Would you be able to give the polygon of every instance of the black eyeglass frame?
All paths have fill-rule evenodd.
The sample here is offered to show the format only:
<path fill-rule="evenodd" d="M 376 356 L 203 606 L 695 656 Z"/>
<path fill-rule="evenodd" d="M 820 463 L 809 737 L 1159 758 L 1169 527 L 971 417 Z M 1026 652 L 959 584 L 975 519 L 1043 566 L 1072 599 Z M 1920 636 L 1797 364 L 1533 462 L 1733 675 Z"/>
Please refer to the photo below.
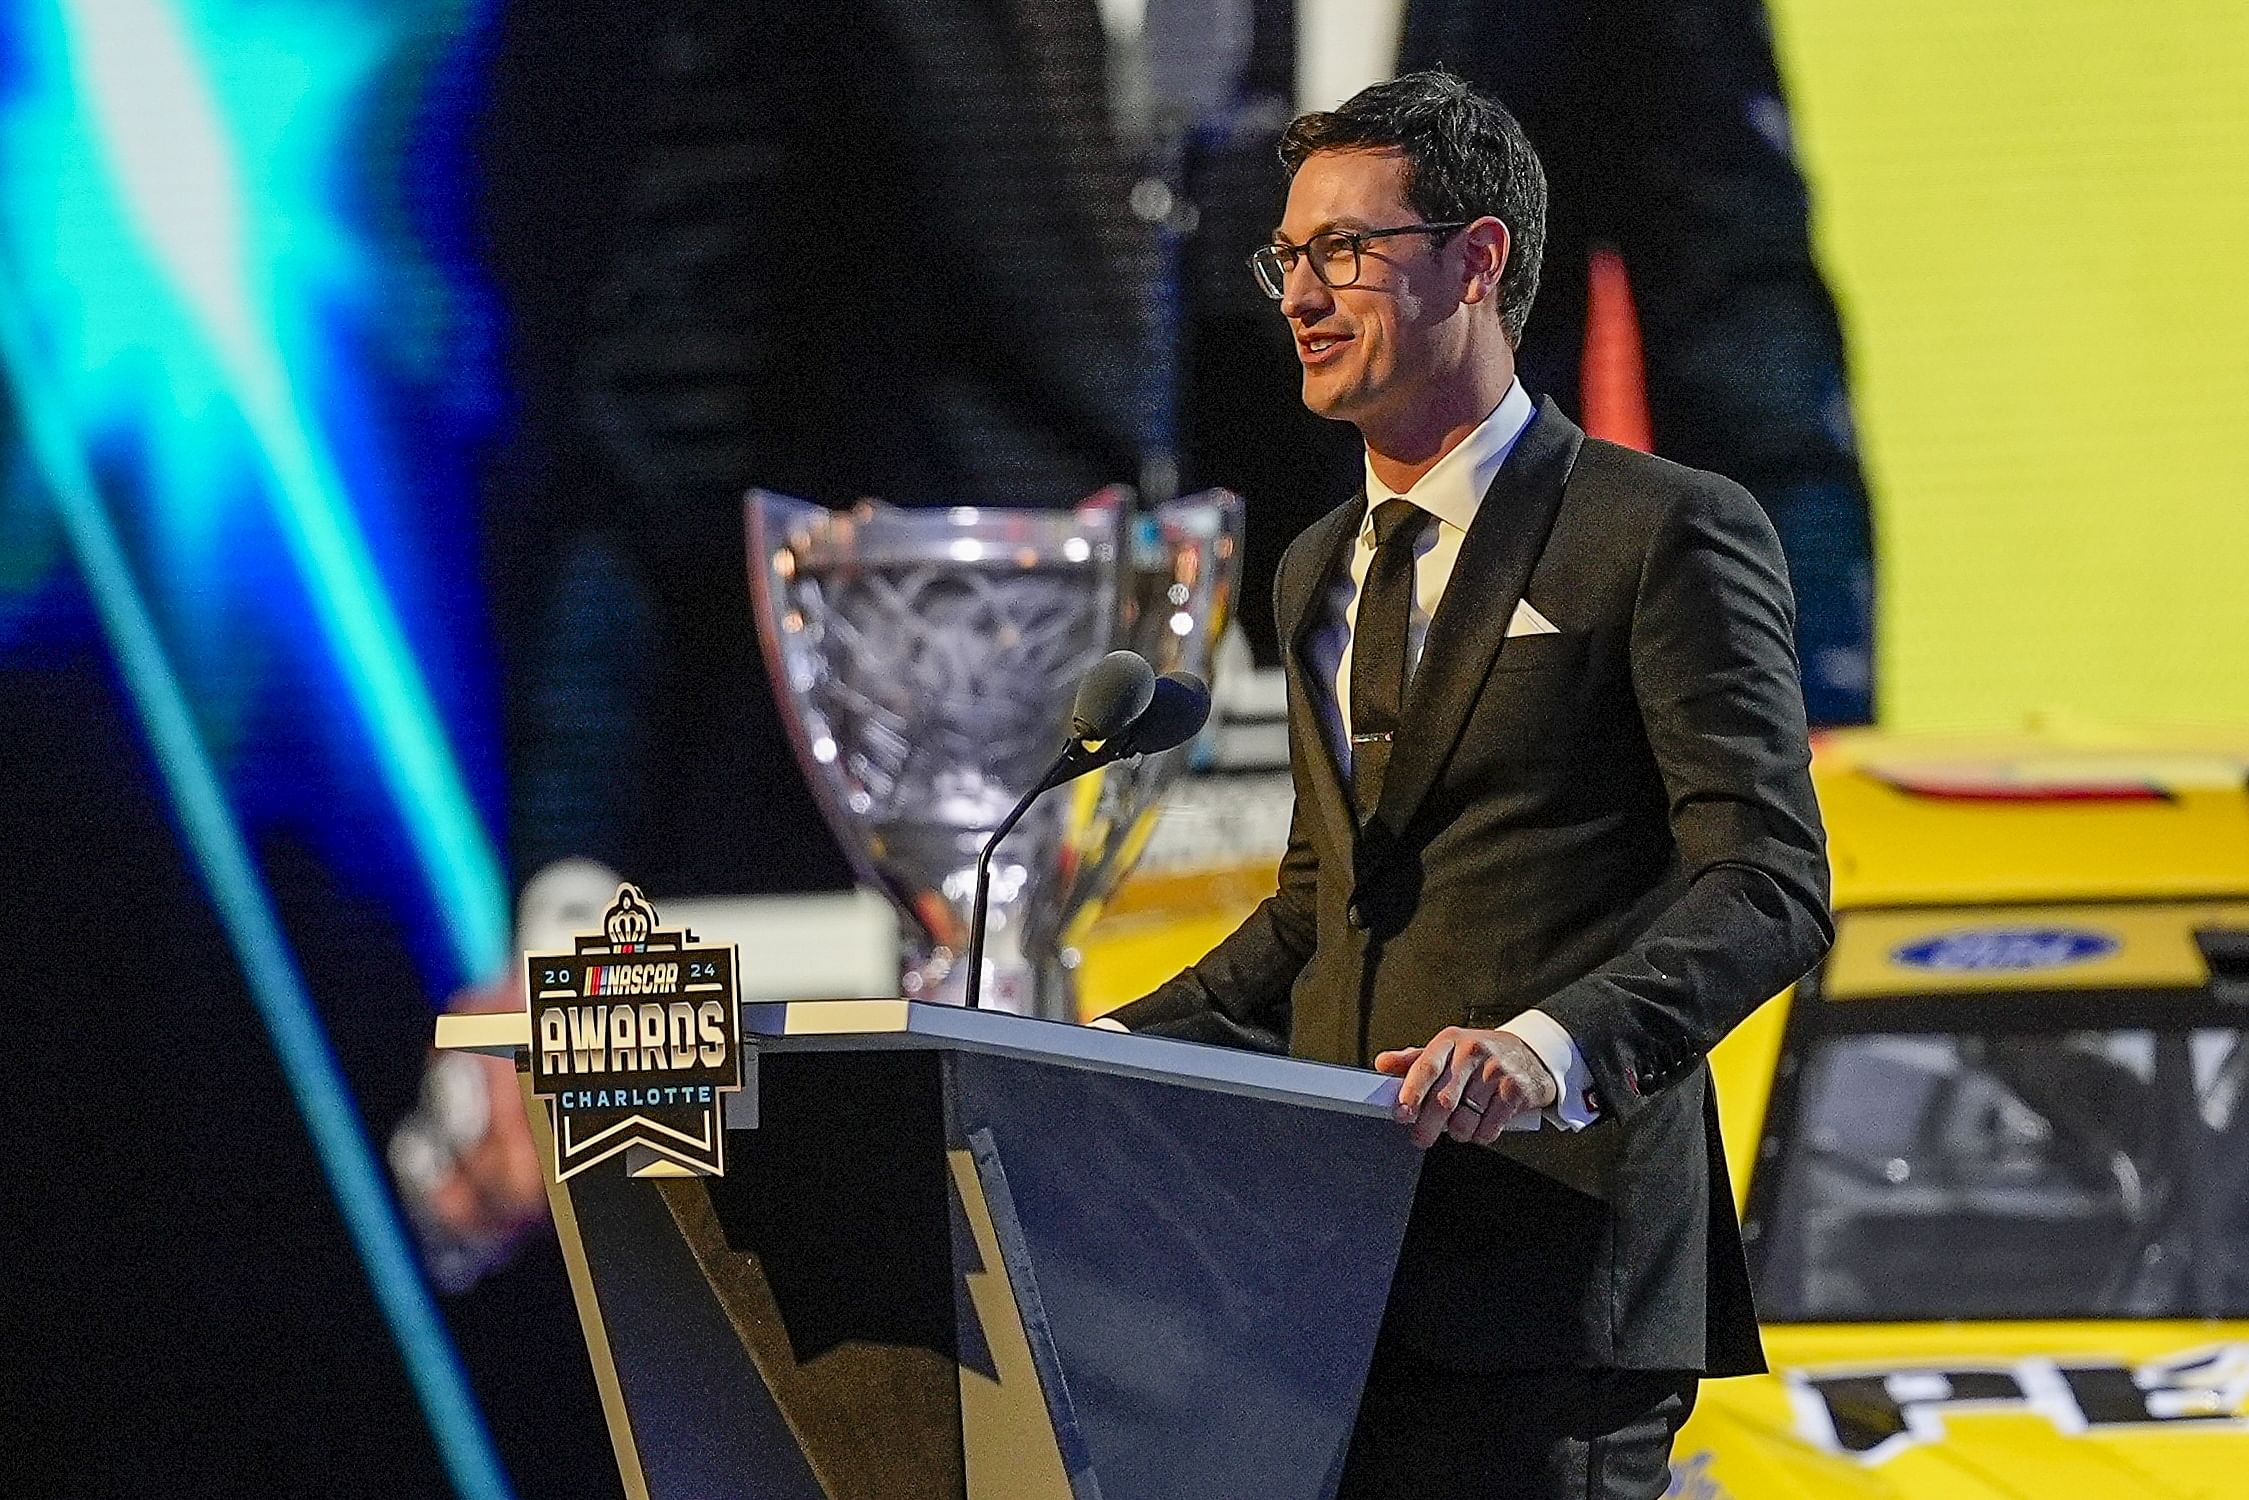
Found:
<path fill-rule="evenodd" d="M 1245 262 L 1267 300 L 1280 301 L 1285 294 L 1286 277 L 1298 257 L 1309 256 L 1315 277 L 1332 290 L 1356 286 L 1362 274 L 1366 243 L 1405 234 L 1431 234 L 1446 236 L 1465 228 L 1474 221 L 1426 222 L 1373 230 L 1325 230 L 1310 237 L 1301 245 L 1278 239 L 1255 250 Z M 1352 256 L 1353 273 L 1343 281 L 1331 280 L 1322 268 L 1322 258 L 1309 253 L 1317 242 L 1338 238 L 1349 246 Z M 1271 280 L 1267 275 L 1266 266 L 1272 266 Z"/>

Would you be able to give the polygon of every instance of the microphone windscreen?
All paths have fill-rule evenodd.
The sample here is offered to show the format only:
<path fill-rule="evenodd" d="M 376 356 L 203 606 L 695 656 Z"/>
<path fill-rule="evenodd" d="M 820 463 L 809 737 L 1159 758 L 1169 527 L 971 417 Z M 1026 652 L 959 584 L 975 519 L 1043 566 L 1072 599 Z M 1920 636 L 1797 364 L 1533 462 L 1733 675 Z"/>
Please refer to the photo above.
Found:
<path fill-rule="evenodd" d="M 1213 705 L 1210 691 L 1200 679 L 1186 672 L 1168 673 L 1156 680 L 1150 705 L 1131 726 L 1128 737 L 1134 753 L 1157 754 L 1191 740 L 1206 725 Z"/>
<path fill-rule="evenodd" d="M 1155 691 L 1155 672 L 1148 662 L 1135 652 L 1122 650 L 1109 653 L 1089 672 L 1079 689 L 1072 709 L 1072 737 L 1083 740 L 1109 740 L 1124 730 L 1148 709 Z"/>

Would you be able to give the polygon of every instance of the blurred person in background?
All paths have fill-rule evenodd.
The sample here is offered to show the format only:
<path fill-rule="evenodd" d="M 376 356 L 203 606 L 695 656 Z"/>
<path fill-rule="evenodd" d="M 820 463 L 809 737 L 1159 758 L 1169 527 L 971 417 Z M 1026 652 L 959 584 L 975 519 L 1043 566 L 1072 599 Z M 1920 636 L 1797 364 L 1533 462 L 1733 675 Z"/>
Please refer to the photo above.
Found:
<path fill-rule="evenodd" d="M 1401 67 L 1444 66 L 1510 107 L 1541 154 L 1553 191 L 1549 277 L 1520 353 L 1525 379 L 1580 417 L 1591 265 L 1606 250 L 1622 265 L 1637 312 L 1645 363 L 1647 433 L 1606 432 L 1688 465 L 1727 474 L 1757 497 L 1778 529 L 1793 578 L 1805 699 L 1814 726 L 1865 723 L 1874 719 L 1873 556 L 1870 504 L 1857 453 L 1839 316 L 1811 252 L 1808 191 L 1797 165 L 1766 12 L 1760 0 L 1412 0 L 1405 13 Z"/>
<path fill-rule="evenodd" d="M 899 504 L 1064 506 L 1140 470 L 1153 237 L 1130 205 L 1137 163 L 1111 100 L 1110 38 L 1092 4 L 907 0 L 765 4 L 681 3 L 628 15 L 589 1 L 522 19 L 503 43 L 486 219 L 503 283 L 516 288 L 510 329 L 523 412 L 487 509 L 508 705 L 509 852 L 528 938 L 538 875 L 568 857 L 595 861 L 664 897 L 843 889 L 851 875 L 796 768 L 758 649 L 747 590 L 743 495 L 753 485 L 837 505 L 873 495 Z M 424 1099 L 392 1154 L 443 1275 L 464 1284 L 546 1212 L 542 1186 L 510 1071 L 488 1058 L 434 1059 Z M 458 1008 L 521 1008 L 519 974 L 453 1000 Z"/>

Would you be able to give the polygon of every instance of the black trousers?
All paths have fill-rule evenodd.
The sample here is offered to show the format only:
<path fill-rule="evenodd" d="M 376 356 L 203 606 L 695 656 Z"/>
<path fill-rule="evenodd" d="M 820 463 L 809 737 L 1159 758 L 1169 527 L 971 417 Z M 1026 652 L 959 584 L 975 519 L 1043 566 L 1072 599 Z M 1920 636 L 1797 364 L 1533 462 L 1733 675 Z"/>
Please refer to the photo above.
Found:
<path fill-rule="evenodd" d="M 1339 1500 L 1657 1500 L 1667 1490 L 1672 1440 L 1694 1407 L 1699 1377 L 1693 1373 L 1604 1370 L 1538 1370 L 1464 1375 L 1382 1348 L 1375 1358 L 1344 1467 Z"/>

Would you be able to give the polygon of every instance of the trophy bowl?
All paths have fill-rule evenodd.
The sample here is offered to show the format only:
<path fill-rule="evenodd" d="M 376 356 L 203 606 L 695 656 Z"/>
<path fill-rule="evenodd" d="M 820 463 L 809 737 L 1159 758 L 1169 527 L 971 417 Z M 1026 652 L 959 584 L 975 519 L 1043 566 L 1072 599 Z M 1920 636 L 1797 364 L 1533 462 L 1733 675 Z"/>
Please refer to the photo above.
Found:
<path fill-rule="evenodd" d="M 1103 654 L 1120 647 L 1141 652 L 1159 672 L 1185 670 L 1209 679 L 1220 634 L 1233 614 L 1240 564 L 1242 501 L 1218 490 L 1137 512 L 1128 491 L 1111 487 L 1070 509 L 903 509 L 868 500 L 844 512 L 758 490 L 746 503 L 751 595 L 774 690 L 802 767 L 831 826 L 863 879 L 886 893 L 904 914 L 901 989 L 910 999 L 960 1000 L 978 856 L 993 830 L 1063 748 L 1076 686 Z M 1076 1020 L 1071 938 L 1130 869 L 1162 790 L 1184 769 L 1191 746 L 1106 767 L 1050 793 L 1025 816 L 994 855 L 982 995 L 994 1008 Z"/>

